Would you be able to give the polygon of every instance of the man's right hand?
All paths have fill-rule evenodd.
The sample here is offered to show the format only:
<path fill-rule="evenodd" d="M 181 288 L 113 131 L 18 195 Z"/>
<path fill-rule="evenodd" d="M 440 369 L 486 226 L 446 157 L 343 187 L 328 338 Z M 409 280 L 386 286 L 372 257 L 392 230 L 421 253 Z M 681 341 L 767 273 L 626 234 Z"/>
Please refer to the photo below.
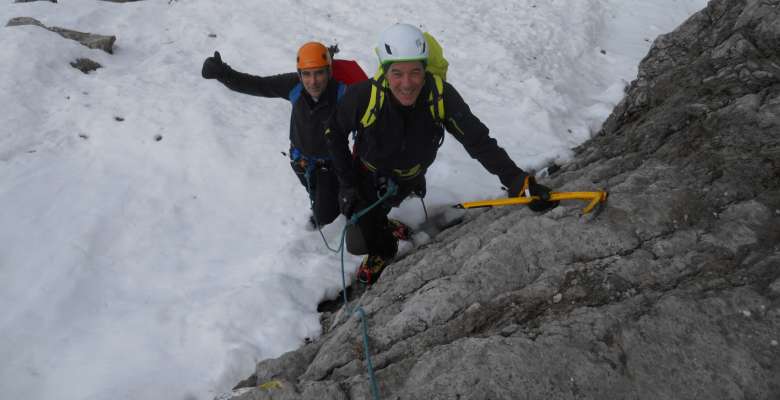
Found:
<path fill-rule="evenodd" d="M 551 189 L 543 185 L 536 183 L 535 177 L 528 175 L 519 175 L 508 188 L 508 196 L 510 197 L 527 196 L 536 197 L 540 198 L 529 203 L 528 206 L 532 211 L 541 212 L 549 210 L 558 206 L 559 201 L 550 201 Z"/>
<path fill-rule="evenodd" d="M 339 190 L 339 199 L 338 197 L 340 211 L 346 218 L 350 218 L 355 211 L 356 206 L 358 201 L 358 196 L 357 191 L 354 187 L 350 186 L 342 186 Z"/>
<path fill-rule="evenodd" d="M 219 52 L 215 51 L 214 56 L 206 58 L 203 64 L 202 71 L 202 77 L 206 79 L 213 79 L 222 77 L 225 73 L 229 67 L 222 60 Z"/>

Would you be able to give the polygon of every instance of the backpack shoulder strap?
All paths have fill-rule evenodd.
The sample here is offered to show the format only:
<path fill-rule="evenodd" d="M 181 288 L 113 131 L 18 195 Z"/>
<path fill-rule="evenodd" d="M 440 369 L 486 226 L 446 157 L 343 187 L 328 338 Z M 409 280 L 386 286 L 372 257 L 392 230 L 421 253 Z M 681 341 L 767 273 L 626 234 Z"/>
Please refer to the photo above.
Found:
<path fill-rule="evenodd" d="M 382 107 L 384 102 L 385 96 L 384 89 L 387 87 L 387 83 L 384 77 L 383 71 L 380 69 L 371 80 L 371 91 L 367 107 L 360 122 L 363 127 L 367 127 L 373 124 L 379 111 Z"/>
<path fill-rule="evenodd" d="M 295 103 L 300 96 L 303 89 L 302 83 L 297 83 L 289 93 L 288 98 L 291 103 Z M 347 85 L 342 82 L 339 82 L 337 88 L 337 102 L 341 100 L 346 91 Z"/>
<path fill-rule="evenodd" d="M 337 102 L 340 102 L 345 92 L 346 92 L 347 86 L 344 82 L 340 82 L 338 83 L 337 92 Z"/>
<path fill-rule="evenodd" d="M 428 98 L 430 111 L 434 119 L 440 123 L 445 120 L 445 113 L 443 93 L 444 89 L 444 80 L 439 76 L 435 74 L 431 74 L 434 84 Z"/>
<path fill-rule="evenodd" d="M 290 102 L 294 103 L 297 101 L 301 94 L 302 88 L 303 88 L 302 83 L 299 82 L 293 87 L 289 93 L 288 97 Z"/>

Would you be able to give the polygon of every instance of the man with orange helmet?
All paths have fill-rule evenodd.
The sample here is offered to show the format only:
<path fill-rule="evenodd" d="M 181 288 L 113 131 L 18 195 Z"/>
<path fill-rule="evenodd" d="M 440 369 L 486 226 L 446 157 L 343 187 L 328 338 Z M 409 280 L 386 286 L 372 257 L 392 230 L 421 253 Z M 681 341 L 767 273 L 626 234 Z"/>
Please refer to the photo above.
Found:
<path fill-rule="evenodd" d="M 332 56 L 328 48 L 317 42 L 309 42 L 300 47 L 297 54 L 296 72 L 264 77 L 238 72 L 222 61 L 220 54 L 216 52 L 204 61 L 201 75 L 206 79 L 216 79 L 230 89 L 242 93 L 256 96 L 274 98 L 283 98 L 293 103 L 290 126 L 290 157 L 291 165 L 301 183 L 307 189 L 312 205 L 313 214 L 310 218 L 310 224 L 315 227 L 330 223 L 339 215 L 338 194 L 339 184 L 332 165 L 324 136 L 324 131 L 328 120 L 334 111 L 337 103 L 346 88 L 345 84 L 332 79 Z"/>

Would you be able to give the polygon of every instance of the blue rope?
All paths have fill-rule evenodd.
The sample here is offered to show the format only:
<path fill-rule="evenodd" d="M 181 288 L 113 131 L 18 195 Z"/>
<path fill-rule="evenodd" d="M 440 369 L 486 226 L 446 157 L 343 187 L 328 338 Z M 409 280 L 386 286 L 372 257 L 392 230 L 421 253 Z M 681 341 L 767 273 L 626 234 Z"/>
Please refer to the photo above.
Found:
<path fill-rule="evenodd" d="M 380 400 L 379 392 L 377 383 L 373 368 L 372 361 L 370 355 L 369 346 L 368 327 L 365 312 L 362 307 L 359 306 L 355 311 L 359 313 L 361 318 L 362 326 L 363 339 L 364 349 L 364 353 L 367 365 L 371 387 L 372 396 L 374 400 Z"/>
<path fill-rule="evenodd" d="M 310 199 L 311 208 L 315 223 L 325 245 L 331 252 L 340 253 L 341 265 L 342 291 L 343 306 L 350 317 L 356 313 L 360 316 L 362 328 L 364 355 L 366 361 L 373 400 L 380 400 L 378 385 L 374 371 L 372 360 L 370 354 L 368 330 L 368 325 L 365 311 L 359 304 L 353 311 L 348 307 L 348 303 L 345 274 L 344 250 L 346 233 L 349 225 L 356 224 L 361 217 L 380 204 L 389 197 L 397 193 L 397 186 L 392 180 L 388 182 L 387 191 L 372 204 L 356 213 L 351 216 L 342 230 L 339 247 L 335 250 L 331 248 L 324 235 L 314 212 L 314 201 L 311 196 L 310 173 L 314 168 L 308 165 L 305 174 L 305 178 Z"/>

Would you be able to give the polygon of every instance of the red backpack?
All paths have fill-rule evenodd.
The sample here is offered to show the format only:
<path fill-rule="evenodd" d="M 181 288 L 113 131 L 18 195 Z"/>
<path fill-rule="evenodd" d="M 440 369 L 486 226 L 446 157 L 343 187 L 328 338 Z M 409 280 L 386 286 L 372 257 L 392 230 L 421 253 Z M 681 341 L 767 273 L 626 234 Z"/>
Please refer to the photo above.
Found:
<path fill-rule="evenodd" d="M 334 59 L 332 62 L 332 78 L 347 85 L 349 85 L 363 81 L 368 79 L 368 77 L 356 61 L 350 60 Z"/>

